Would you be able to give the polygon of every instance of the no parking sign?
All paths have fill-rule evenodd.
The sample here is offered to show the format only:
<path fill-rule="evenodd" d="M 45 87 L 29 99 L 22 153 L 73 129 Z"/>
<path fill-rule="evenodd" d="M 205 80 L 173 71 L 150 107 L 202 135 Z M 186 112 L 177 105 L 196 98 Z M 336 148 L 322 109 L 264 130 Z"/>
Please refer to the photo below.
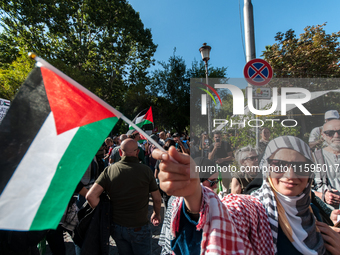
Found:
<path fill-rule="evenodd" d="M 251 59 L 245 66 L 243 72 L 244 72 L 244 76 L 248 83 L 255 86 L 262 86 L 268 83 L 269 83 L 273 76 L 273 72 L 271 67 L 269 63 L 266 61 L 262 59 Z"/>

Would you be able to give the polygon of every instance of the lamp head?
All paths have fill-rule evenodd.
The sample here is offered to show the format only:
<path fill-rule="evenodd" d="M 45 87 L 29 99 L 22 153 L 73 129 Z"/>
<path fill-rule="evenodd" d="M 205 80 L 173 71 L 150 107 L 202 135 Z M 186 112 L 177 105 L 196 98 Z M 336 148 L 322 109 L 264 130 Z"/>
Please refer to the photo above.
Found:
<path fill-rule="evenodd" d="M 209 46 L 205 43 L 203 43 L 203 45 L 199 50 L 201 54 L 202 58 L 202 60 L 206 62 L 210 59 L 210 55 L 211 47 Z"/>

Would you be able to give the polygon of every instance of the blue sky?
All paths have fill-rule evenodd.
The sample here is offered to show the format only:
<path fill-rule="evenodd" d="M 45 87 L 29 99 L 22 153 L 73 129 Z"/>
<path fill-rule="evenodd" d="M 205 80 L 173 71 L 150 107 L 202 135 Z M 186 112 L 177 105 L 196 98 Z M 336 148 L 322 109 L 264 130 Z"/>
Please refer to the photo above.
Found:
<path fill-rule="evenodd" d="M 199 50 L 204 42 L 212 47 L 209 64 L 216 67 L 228 67 L 227 76 L 233 78 L 243 78 L 243 68 L 246 63 L 242 41 L 245 37 L 241 33 L 240 20 L 241 18 L 243 32 L 243 0 L 219 0 L 215 1 L 191 0 L 174 0 L 170 1 L 162 0 L 127 0 L 139 14 L 146 28 L 150 28 L 152 33 L 154 42 L 158 47 L 154 57 L 158 61 L 168 61 L 176 46 L 176 55 L 181 56 L 189 67 L 193 60 L 202 61 Z M 289 29 L 293 29 L 298 36 L 305 27 L 320 24 L 327 22 L 326 32 L 330 33 L 340 31 L 340 1 L 336 0 L 324 1 L 308 0 L 253 0 L 255 31 L 256 58 L 260 58 L 265 46 L 275 43 L 274 38 L 277 32 L 285 32 Z M 158 64 L 153 68 L 160 68 Z"/>

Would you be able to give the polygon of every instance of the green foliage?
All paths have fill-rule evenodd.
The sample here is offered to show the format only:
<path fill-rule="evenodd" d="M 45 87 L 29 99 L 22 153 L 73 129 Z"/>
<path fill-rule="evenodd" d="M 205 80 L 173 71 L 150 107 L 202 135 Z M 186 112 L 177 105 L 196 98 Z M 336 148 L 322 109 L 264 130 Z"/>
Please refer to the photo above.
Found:
<path fill-rule="evenodd" d="M 0 5 L 1 24 L 3 31 L 0 36 L 0 67 L 8 66 L 19 57 L 19 49 L 34 52 L 89 89 L 107 102 L 115 107 L 126 104 L 129 97 L 124 97 L 129 90 L 138 90 L 145 81 L 146 71 L 154 61 L 152 58 L 156 48 L 152 41 L 151 30 L 145 29 L 137 12 L 124 0 L 113 1 L 101 0 L 48 1 L 44 0 L 32 0 L 10 1 L 1 0 Z"/>
<path fill-rule="evenodd" d="M 266 50 L 264 51 L 262 56 L 271 64 L 274 72 L 274 77 L 279 78 L 295 78 L 318 77 L 322 77 L 326 78 L 331 77 L 340 77 L 340 66 L 339 62 L 340 58 L 340 44 L 338 40 L 340 36 L 340 32 L 330 34 L 326 34 L 324 28 L 326 24 L 314 26 L 307 26 L 298 39 L 292 29 L 289 29 L 286 33 L 278 32 L 275 38 L 277 42 L 270 46 L 266 46 Z"/>
<path fill-rule="evenodd" d="M 191 90 L 190 95 L 190 129 L 194 131 L 195 134 L 200 134 L 204 131 L 208 131 L 208 119 L 207 115 L 201 115 L 201 98 L 202 90 L 199 88 L 206 88 L 202 83 L 206 84 L 205 64 L 202 60 L 199 65 L 198 61 L 194 61 L 190 70 L 189 71 L 191 76 L 190 83 Z M 218 93 L 222 101 L 222 107 L 215 108 L 213 102 L 211 108 L 212 118 L 223 119 L 227 115 L 232 113 L 232 96 L 225 90 L 219 90 Z M 209 67 L 208 72 L 208 83 L 213 86 L 213 84 L 220 84 L 227 83 L 228 79 L 226 76 L 227 67 L 216 68 L 214 67 Z M 219 100 L 216 98 L 217 102 Z"/>
<path fill-rule="evenodd" d="M 161 123 L 169 129 L 174 129 L 181 133 L 188 125 L 189 121 L 190 93 L 189 78 L 185 63 L 182 57 L 174 55 L 170 57 L 168 62 L 159 62 L 163 69 L 159 69 L 153 72 L 151 85 L 147 87 L 148 91 L 155 97 L 158 97 L 157 102 L 157 110 L 154 114 L 160 123 Z"/>
<path fill-rule="evenodd" d="M 307 26 L 298 38 L 292 28 L 285 33 L 278 32 L 275 38 L 276 43 L 267 47 L 262 56 L 271 64 L 274 72 L 274 77 L 279 79 L 273 79 L 268 85 L 272 87 L 301 87 L 311 91 L 309 92 L 339 89 L 340 65 L 340 32 L 329 34 L 325 32 L 326 23 L 321 25 L 311 26 Z M 301 123 L 301 136 L 304 137 L 306 132 L 310 132 L 313 127 L 322 125 L 324 112 L 331 109 L 339 109 L 340 93 L 327 93 L 326 95 L 317 98 L 303 105 L 313 114 L 313 117 L 293 117 L 299 120 L 299 126 Z M 292 113 L 296 116 L 302 115 L 295 108 Z"/>
<path fill-rule="evenodd" d="M 232 116 L 233 114 L 233 98 L 231 94 L 225 94 L 227 95 L 223 96 L 222 103 L 222 105 L 218 111 L 214 114 L 214 118 L 221 119 L 226 117 L 224 116 Z M 221 94 L 220 92 L 219 94 Z"/>
<path fill-rule="evenodd" d="M 206 76 L 205 69 L 205 65 L 203 61 L 199 61 L 195 60 L 192 63 L 192 65 L 189 71 L 190 75 L 190 78 L 205 78 Z M 227 81 L 226 75 L 227 71 L 227 67 L 215 67 L 211 66 L 209 67 L 208 68 L 208 77 L 211 78 L 225 78 L 225 81 Z"/>
<path fill-rule="evenodd" d="M 256 128 L 249 126 L 252 125 L 252 126 L 256 125 L 255 119 L 257 117 L 250 114 L 239 117 L 232 117 L 233 123 L 243 123 L 244 119 L 246 124 L 242 129 L 237 125 L 233 125 L 233 128 L 228 129 L 228 133 L 230 134 L 229 139 L 231 143 L 233 150 L 249 145 L 255 147 L 256 143 Z M 260 132 L 263 127 L 268 127 L 271 133 L 270 139 L 276 138 L 276 137 L 285 135 L 300 136 L 300 131 L 299 133 L 300 128 L 299 126 L 293 127 L 284 127 L 281 122 L 284 118 L 277 116 L 258 116 L 257 119 L 259 120 L 257 125 L 262 127 L 258 128 Z M 267 121 L 271 119 L 278 119 L 281 121 Z M 289 123 L 285 123 L 286 126 L 290 125 L 294 125 L 294 123 Z M 230 122 L 231 116 L 226 119 Z M 249 123 L 247 122 L 250 120 L 254 120 Z M 263 126 L 260 125 L 263 123 Z M 227 125 L 230 126 L 230 124 Z"/>
<path fill-rule="evenodd" d="M 190 78 L 202 78 L 202 82 L 205 82 L 205 66 L 203 61 L 199 63 L 193 60 L 191 68 L 188 69 L 182 57 L 176 56 L 175 54 L 170 57 L 168 62 L 160 62 L 162 68 L 153 72 L 151 85 L 147 87 L 147 91 L 151 94 L 153 98 L 158 98 L 154 101 L 156 110 L 154 115 L 155 119 L 164 125 L 163 129 L 181 132 L 185 130 L 189 131 L 188 129 L 190 122 L 189 116 L 191 116 L 192 105 L 190 105 L 190 98 L 192 95 L 193 91 L 190 91 Z M 226 68 L 221 68 L 209 67 L 209 78 L 214 77 L 226 77 Z"/>
<path fill-rule="evenodd" d="M 21 84 L 23 83 L 29 73 L 32 69 L 34 65 L 34 61 L 27 56 L 27 54 L 21 54 L 16 60 L 6 66 L 6 68 L 0 68 L 0 97 L 12 101 Z"/>

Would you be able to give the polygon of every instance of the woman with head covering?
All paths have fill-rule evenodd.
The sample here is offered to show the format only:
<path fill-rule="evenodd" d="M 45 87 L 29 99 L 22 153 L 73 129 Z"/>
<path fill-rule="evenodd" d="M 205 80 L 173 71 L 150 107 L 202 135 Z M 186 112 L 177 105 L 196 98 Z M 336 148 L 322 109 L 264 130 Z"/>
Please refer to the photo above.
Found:
<path fill-rule="evenodd" d="M 236 155 L 235 157 L 239 166 L 239 171 L 234 173 L 233 173 L 232 177 L 231 188 L 231 193 L 234 194 L 243 194 L 243 191 L 252 180 L 256 177 L 259 172 L 258 163 L 258 155 L 257 150 L 248 145 L 248 146 L 240 148 L 240 149 L 236 151 Z"/>
<path fill-rule="evenodd" d="M 310 206 L 311 200 L 311 186 L 314 175 L 311 171 L 313 162 L 309 146 L 299 138 L 291 136 L 283 136 L 274 139 L 268 143 L 260 165 L 264 177 L 262 187 L 252 194 L 260 200 L 264 206 L 268 215 L 273 237 L 275 252 L 286 254 L 325 254 L 325 249 L 323 240 L 321 234 L 317 229 L 315 223 L 315 218 Z"/>
<path fill-rule="evenodd" d="M 268 170 L 265 175 L 263 185 L 255 194 L 259 199 L 251 196 L 230 194 L 220 201 L 212 192 L 198 184 L 193 161 L 190 168 L 190 157 L 177 153 L 174 148 L 170 149 L 168 155 L 160 151 L 155 151 L 154 156 L 164 161 L 160 166 L 161 171 L 159 176 L 161 185 L 166 192 L 179 197 L 174 200 L 169 208 L 171 218 L 169 222 L 170 228 L 168 235 L 170 242 L 169 247 L 174 248 L 175 241 L 187 248 L 200 246 L 199 253 L 228 254 L 326 254 L 326 249 L 337 253 L 340 249 L 340 235 L 323 223 L 316 223 L 310 208 L 310 187 L 312 177 L 308 170 L 312 163 L 309 147 L 301 140 L 291 136 L 275 138 L 267 148 L 263 160 L 260 165 L 263 170 Z M 177 240 L 181 233 L 181 225 L 188 216 L 191 221 L 192 229 L 203 232 L 199 243 L 196 235 L 195 243 L 187 243 L 192 239 Z"/>

